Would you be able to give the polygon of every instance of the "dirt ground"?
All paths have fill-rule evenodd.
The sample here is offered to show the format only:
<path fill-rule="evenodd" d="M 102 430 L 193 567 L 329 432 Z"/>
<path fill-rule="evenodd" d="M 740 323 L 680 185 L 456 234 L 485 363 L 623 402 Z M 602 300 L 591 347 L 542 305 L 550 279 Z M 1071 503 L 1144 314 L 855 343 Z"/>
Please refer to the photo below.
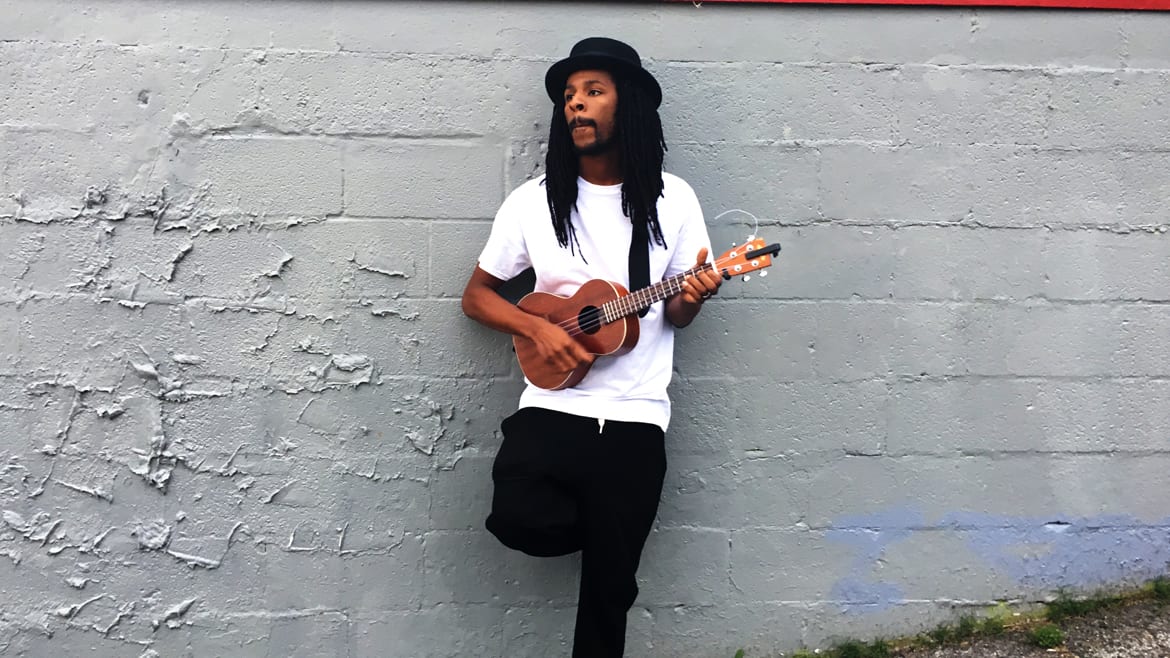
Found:
<path fill-rule="evenodd" d="M 1084 617 L 1065 620 L 1059 626 L 1065 631 L 1066 641 L 1063 647 L 1052 649 L 1035 648 L 1028 643 L 1026 632 L 1009 630 L 1001 636 L 980 638 L 960 646 L 931 649 L 920 649 L 897 653 L 905 658 L 1170 658 L 1170 605 L 1147 599 L 1132 602 L 1096 612 Z"/>

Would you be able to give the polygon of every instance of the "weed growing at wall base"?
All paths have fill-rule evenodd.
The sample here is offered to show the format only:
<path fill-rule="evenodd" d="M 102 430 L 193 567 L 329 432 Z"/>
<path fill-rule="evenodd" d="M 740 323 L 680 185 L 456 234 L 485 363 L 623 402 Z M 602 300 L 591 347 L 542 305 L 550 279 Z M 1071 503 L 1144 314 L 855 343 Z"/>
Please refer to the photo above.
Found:
<path fill-rule="evenodd" d="M 1006 631 L 1006 626 L 1002 618 L 998 617 L 990 617 L 982 620 L 980 631 L 985 634 L 991 636 L 996 636 L 1001 635 Z"/>
<path fill-rule="evenodd" d="M 888 658 L 891 654 L 891 647 L 885 640 L 877 640 L 867 643 L 854 640 L 850 640 L 837 645 L 833 648 L 822 652 L 813 652 L 806 650 L 800 650 L 793 654 L 791 658 Z"/>
<path fill-rule="evenodd" d="M 1047 618 L 1054 623 L 1058 623 L 1068 618 L 1082 616 L 1117 605 L 1125 601 L 1125 597 L 1117 596 L 1106 596 L 1078 599 L 1074 599 L 1062 593 L 1059 598 L 1047 605 Z"/>
<path fill-rule="evenodd" d="M 1058 627 L 1053 624 L 1046 624 L 1032 630 L 1029 635 L 1029 639 L 1032 644 L 1042 648 L 1054 648 L 1059 646 L 1064 643 L 1065 637 L 1064 632 Z"/>
<path fill-rule="evenodd" d="M 1075 599 L 1065 592 L 1038 612 L 1012 613 L 1010 608 L 1003 603 L 993 607 L 985 618 L 964 615 L 956 624 L 944 624 L 916 636 L 892 641 L 878 640 L 867 643 L 855 640 L 844 641 L 829 649 L 814 652 L 804 649 L 796 651 L 790 658 L 886 658 L 895 652 L 907 649 L 930 648 L 970 641 L 982 636 L 1000 636 L 1012 628 L 1032 645 L 1044 648 L 1057 648 L 1065 642 L 1065 633 L 1057 624 L 1065 620 L 1090 614 L 1138 600 L 1151 598 L 1163 604 L 1170 603 L 1170 577 L 1160 577 L 1141 588 L 1122 593 L 1115 593 Z M 746 658 L 742 649 L 736 653 L 735 658 Z"/>
<path fill-rule="evenodd" d="M 1170 579 L 1164 578 L 1158 578 L 1153 583 L 1153 594 L 1155 599 L 1164 603 L 1170 602 Z"/>
<path fill-rule="evenodd" d="M 853 641 L 838 645 L 835 649 L 835 654 L 841 658 L 887 658 L 890 654 L 890 649 L 886 642 L 881 640 L 877 640 L 871 643 L 864 643 Z"/>
<path fill-rule="evenodd" d="M 963 616 L 956 625 L 943 625 L 919 635 L 912 642 L 913 646 L 930 647 L 965 641 L 977 635 L 998 635 L 1003 633 L 1005 625 L 1001 617 L 988 617 L 981 620 L 972 616 Z"/>

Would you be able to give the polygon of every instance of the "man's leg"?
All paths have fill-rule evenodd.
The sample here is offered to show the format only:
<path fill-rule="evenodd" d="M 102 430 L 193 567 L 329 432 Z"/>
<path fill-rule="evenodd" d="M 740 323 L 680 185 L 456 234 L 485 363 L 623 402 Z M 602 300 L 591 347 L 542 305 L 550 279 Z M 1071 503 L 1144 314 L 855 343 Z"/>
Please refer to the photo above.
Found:
<path fill-rule="evenodd" d="M 573 653 L 574 658 L 606 658 L 623 656 L 627 614 L 637 595 L 636 573 L 642 549 L 656 514 L 666 466 L 663 431 L 656 426 L 642 423 L 621 423 L 609 421 L 593 446 L 589 459 L 582 465 L 581 504 L 584 539 L 581 581 Z"/>
<path fill-rule="evenodd" d="M 533 556 L 546 557 L 565 555 L 581 549 L 578 504 L 575 496 L 564 484 L 564 469 L 573 461 L 564 423 L 566 415 L 542 409 L 525 408 L 505 419 L 502 425 L 504 439 L 493 465 L 492 473 L 494 485 L 491 511 L 485 526 L 506 546 Z"/>

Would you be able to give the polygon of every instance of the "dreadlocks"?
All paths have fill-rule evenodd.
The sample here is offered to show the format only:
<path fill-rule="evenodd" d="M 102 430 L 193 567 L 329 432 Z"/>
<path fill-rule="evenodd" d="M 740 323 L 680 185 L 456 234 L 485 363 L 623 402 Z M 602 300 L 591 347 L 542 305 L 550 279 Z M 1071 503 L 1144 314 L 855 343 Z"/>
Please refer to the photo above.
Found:
<path fill-rule="evenodd" d="M 623 212 L 636 227 L 643 226 L 654 243 L 667 247 L 658 220 L 657 199 L 662 196 L 662 172 L 665 144 L 661 120 L 652 101 L 642 87 L 618 76 L 616 80 L 618 98 L 615 120 L 617 145 L 620 150 L 620 161 L 623 180 L 621 198 Z M 577 193 L 578 162 L 562 104 L 554 103 L 546 162 L 545 184 L 549 209 L 557 239 L 562 247 L 579 248 L 570 216 L 576 205 Z"/>

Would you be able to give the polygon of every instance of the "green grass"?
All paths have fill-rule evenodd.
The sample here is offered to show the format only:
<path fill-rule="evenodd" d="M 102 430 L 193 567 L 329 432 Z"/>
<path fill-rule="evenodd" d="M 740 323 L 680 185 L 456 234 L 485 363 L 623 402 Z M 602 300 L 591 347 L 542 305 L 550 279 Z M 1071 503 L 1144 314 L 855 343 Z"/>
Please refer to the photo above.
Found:
<path fill-rule="evenodd" d="M 980 624 L 979 632 L 984 635 L 993 636 L 1003 635 L 1005 628 L 1005 624 L 1002 618 L 998 617 L 989 617 L 982 620 Z"/>
<path fill-rule="evenodd" d="M 988 617 L 963 616 L 953 625 L 942 625 L 913 637 L 893 641 L 877 640 L 870 642 L 846 639 L 829 649 L 815 653 L 806 649 L 796 651 L 790 658 L 888 658 L 895 648 L 902 649 L 910 647 L 927 648 L 966 641 L 982 636 L 999 636 L 1008 631 L 1009 627 L 1026 633 L 1027 641 L 1041 648 L 1053 648 L 1061 646 L 1065 640 L 1064 631 L 1057 625 L 1065 620 L 1090 614 L 1131 601 L 1150 598 L 1170 605 L 1170 576 L 1157 578 L 1142 589 L 1076 599 L 1063 592 L 1040 613 L 1026 613 L 1022 617 L 1016 614 L 1014 619 L 1010 608 L 1002 603 L 988 610 Z M 736 652 L 734 658 L 746 658 L 743 649 Z M 1045 618 L 1047 623 L 1027 629 Z"/>
<path fill-rule="evenodd" d="M 1058 627 L 1053 624 L 1045 624 L 1032 630 L 1029 635 L 1029 640 L 1035 645 L 1042 648 L 1054 648 L 1063 644 L 1065 639 L 1064 632 Z"/>
<path fill-rule="evenodd" d="M 1125 600 L 1121 597 L 1111 595 L 1078 599 L 1073 599 L 1062 593 L 1060 597 L 1047 605 L 1047 616 L 1050 621 L 1057 623 L 1069 618 L 1083 616 L 1117 605 Z"/>
<path fill-rule="evenodd" d="M 1161 602 L 1170 602 L 1170 579 L 1162 577 L 1153 581 L 1153 595 L 1155 599 Z"/>
<path fill-rule="evenodd" d="M 856 641 L 851 641 L 841 644 L 834 648 L 833 653 L 834 658 L 887 658 L 890 654 L 889 646 L 883 640 L 879 640 L 869 643 L 864 643 Z"/>
<path fill-rule="evenodd" d="M 879 639 L 868 643 L 855 640 L 850 640 L 837 644 L 833 648 L 817 653 L 804 649 L 796 651 L 790 658 L 888 658 L 891 654 L 890 645 L 885 641 Z"/>
<path fill-rule="evenodd" d="M 943 625 L 929 631 L 925 634 L 929 641 L 938 645 L 945 644 L 951 640 L 952 634 L 950 626 Z"/>
<path fill-rule="evenodd" d="M 971 616 L 963 616 L 959 621 L 954 631 L 954 639 L 960 642 L 971 638 L 979 631 L 979 623 L 977 619 Z"/>

